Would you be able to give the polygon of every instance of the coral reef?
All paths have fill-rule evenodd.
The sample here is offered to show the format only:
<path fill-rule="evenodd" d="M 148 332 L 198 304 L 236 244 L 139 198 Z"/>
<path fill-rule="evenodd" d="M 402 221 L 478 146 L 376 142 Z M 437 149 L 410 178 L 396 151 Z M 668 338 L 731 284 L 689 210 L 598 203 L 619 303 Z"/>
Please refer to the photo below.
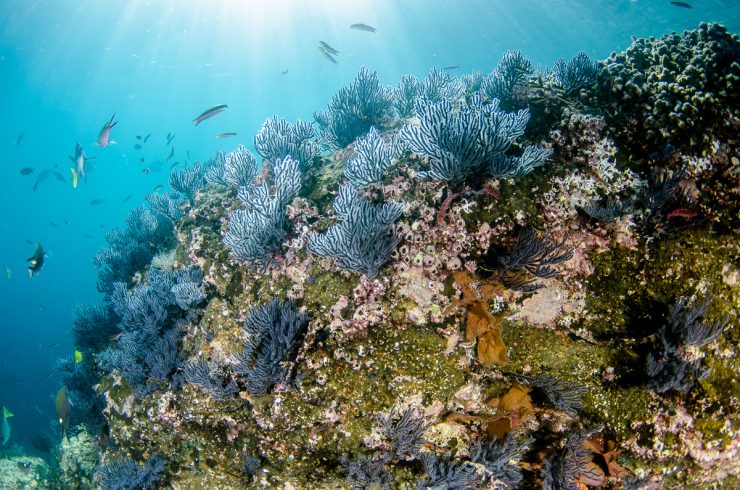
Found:
<path fill-rule="evenodd" d="M 717 23 L 701 23 L 698 29 L 669 34 L 660 38 L 636 39 L 625 52 L 613 53 L 603 63 L 603 68 L 599 76 L 599 95 L 604 105 L 610 130 L 625 149 L 639 158 L 661 150 L 667 145 L 694 153 L 700 153 L 708 149 L 714 137 L 736 133 L 740 102 L 737 88 L 740 81 L 740 39 Z"/>
<path fill-rule="evenodd" d="M 472 74 L 460 80 L 435 70 L 422 82 L 406 76 L 392 93 L 365 69 L 331 101 L 329 113 L 317 114 L 321 142 L 338 151 L 319 160 L 309 127 L 270 117 L 259 134 L 258 153 L 269 160 L 269 170 L 257 175 L 256 159 L 243 148 L 204 163 L 197 178 L 178 173 L 171 187 L 189 198 L 155 197 L 127 218 L 128 228 L 112 233 L 98 260 L 105 305 L 79 308 L 72 327 L 76 344 L 86 354 L 83 363 L 61 362 L 71 398 L 91 401 L 91 411 L 73 423 L 71 440 L 91 439 L 82 428 L 104 420 L 112 442 L 102 445 L 97 484 L 110 488 L 152 484 L 158 478 L 175 488 L 677 488 L 732 487 L 738 484 L 738 364 L 740 273 L 734 198 L 736 141 L 715 125 L 703 126 L 716 149 L 700 159 L 680 147 L 643 169 L 612 115 L 598 116 L 600 98 L 617 97 L 603 80 L 594 85 L 594 64 L 584 54 L 537 75 L 522 54 L 508 52 L 492 75 Z M 718 27 L 702 26 L 695 36 L 724 39 L 704 48 L 709 54 L 732 48 L 732 39 Z M 414 103 L 420 120 L 391 121 L 391 104 L 403 119 Z M 620 59 L 637 57 L 637 49 L 660 41 L 637 40 Z M 659 70 L 660 58 L 645 58 L 644 71 Z M 411 153 L 394 148 L 397 137 L 411 146 Z M 539 118 L 534 133 L 527 128 L 530 116 Z"/>

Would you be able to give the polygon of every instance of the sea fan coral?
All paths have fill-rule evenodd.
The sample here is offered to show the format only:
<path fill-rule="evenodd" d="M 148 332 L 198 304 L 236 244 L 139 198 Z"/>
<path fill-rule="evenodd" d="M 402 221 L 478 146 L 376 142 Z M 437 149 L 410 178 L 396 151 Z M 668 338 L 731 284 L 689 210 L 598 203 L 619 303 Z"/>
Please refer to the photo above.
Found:
<path fill-rule="evenodd" d="M 314 232 L 308 236 L 308 249 L 316 255 L 334 258 L 340 268 L 364 274 L 371 278 L 376 276 L 381 266 L 389 259 L 392 252 L 401 240 L 401 236 L 392 229 L 392 225 L 400 216 L 403 210 L 403 204 L 394 202 L 373 205 L 359 196 L 356 189 L 348 185 L 340 186 L 338 195 L 334 202 L 334 206 L 339 222 L 320 235 Z"/>
<path fill-rule="evenodd" d="M 101 487 L 105 490 L 141 490 L 154 489 L 161 479 L 166 467 L 166 461 L 163 456 L 155 455 L 147 460 L 142 466 L 130 459 L 114 460 L 102 466 L 99 470 L 98 475 Z"/>
<path fill-rule="evenodd" d="M 434 103 L 422 98 L 416 102 L 416 112 L 420 120 L 419 126 L 407 125 L 402 128 L 401 135 L 413 152 L 430 158 L 431 170 L 419 173 L 422 178 L 455 182 L 461 182 L 473 174 L 484 174 L 487 170 L 501 176 L 515 176 L 524 175 L 544 162 L 550 153 L 546 150 L 530 147 L 526 149 L 523 156 L 516 159 L 503 156 L 516 138 L 522 135 L 529 119 L 529 112 L 525 109 L 512 114 L 498 110 L 498 99 L 489 104 L 484 104 L 477 93 L 456 111 L 449 101 Z M 486 164 L 492 165 L 486 169 Z"/>
<path fill-rule="evenodd" d="M 382 181 L 388 168 L 396 161 L 400 154 L 402 148 L 398 141 L 393 137 L 389 143 L 385 143 L 373 126 L 367 136 L 357 140 L 354 146 L 358 155 L 348 162 L 344 174 L 355 187 L 359 187 L 373 183 Z"/>
<path fill-rule="evenodd" d="M 260 130 L 255 136 L 255 146 L 260 155 L 271 162 L 288 157 L 299 162 L 300 168 L 305 170 L 309 167 L 314 158 L 320 155 L 322 149 L 315 141 L 316 134 L 313 127 L 310 123 L 299 121 L 293 126 L 285 120 L 275 115 L 265 121 Z"/>
<path fill-rule="evenodd" d="M 269 302 L 254 308 L 244 322 L 244 329 L 248 337 L 244 343 L 244 351 L 235 357 L 236 363 L 234 370 L 238 375 L 244 378 L 247 390 L 252 396 L 261 396 L 268 392 L 275 384 L 287 381 L 289 373 L 283 364 L 295 350 L 299 337 L 303 332 L 309 320 L 307 316 L 298 312 L 292 302 L 283 302 L 276 298 Z"/>
<path fill-rule="evenodd" d="M 204 180 L 201 164 L 197 162 L 191 166 L 183 168 L 182 170 L 172 169 L 170 173 L 169 180 L 170 187 L 175 191 L 184 194 L 192 204 L 194 200 L 196 192 L 202 187 Z"/>

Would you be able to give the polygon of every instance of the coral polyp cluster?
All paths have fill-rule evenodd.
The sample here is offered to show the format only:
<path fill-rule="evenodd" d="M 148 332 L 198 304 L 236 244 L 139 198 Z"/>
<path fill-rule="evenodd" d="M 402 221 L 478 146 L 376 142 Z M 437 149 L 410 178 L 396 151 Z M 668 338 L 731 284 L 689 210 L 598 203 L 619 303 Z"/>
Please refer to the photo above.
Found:
<path fill-rule="evenodd" d="M 643 162 L 609 110 L 626 102 L 613 88 L 617 59 L 627 63 L 657 41 L 637 40 L 628 51 L 598 65 L 583 54 L 538 73 L 522 53 L 507 53 L 495 71 L 459 79 L 435 70 L 423 82 L 407 75 L 395 89 L 381 86 L 376 75 L 364 69 L 317 116 L 318 133 L 306 123 L 269 118 L 256 138 L 263 165 L 243 147 L 171 175 L 172 194 L 153 196 L 128 218 L 128 226 L 109 235 L 110 246 L 96 257 L 105 304 L 78 310 L 74 328 L 76 344 L 90 362 L 67 366 L 70 393 L 89 413 L 72 432 L 109 430 L 110 441 L 100 444 L 102 467 L 94 478 L 104 489 L 139 481 L 182 488 L 647 488 L 738 482 L 737 326 L 740 252 L 733 227 L 717 218 L 737 206 L 734 198 L 712 199 L 712 194 L 737 188 L 737 140 L 718 126 L 703 125 L 704 135 L 733 150 L 708 152 L 700 165 L 695 155 L 679 153 Z M 661 41 L 664 54 L 642 59 L 641 70 L 651 71 L 687 39 L 711 37 L 702 48 L 721 57 L 738 49 L 738 39 L 714 25 Z M 693 69 L 729 84 L 736 67 L 723 63 Z M 660 100 L 665 91 L 649 79 L 639 87 L 644 101 Z M 740 109 L 727 92 L 711 102 L 739 117 Z M 660 151 L 663 140 L 647 132 L 642 144 Z M 706 184 L 715 167 L 736 169 Z M 637 117 L 638 105 L 621 117 Z"/>

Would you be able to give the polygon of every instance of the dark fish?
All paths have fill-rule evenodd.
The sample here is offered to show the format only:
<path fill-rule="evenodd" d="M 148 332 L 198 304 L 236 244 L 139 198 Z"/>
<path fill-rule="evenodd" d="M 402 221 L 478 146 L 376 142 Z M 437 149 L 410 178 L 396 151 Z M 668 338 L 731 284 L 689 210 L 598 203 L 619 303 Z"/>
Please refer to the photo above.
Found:
<path fill-rule="evenodd" d="M 281 75 L 285 75 L 288 74 L 289 70 L 288 72 L 288 69 L 287 69 L 283 71 L 282 70 Z"/>
<path fill-rule="evenodd" d="M 41 303 L 37 301 L 35 301 L 36 306 L 38 307 L 40 311 L 44 311 L 45 309 Z"/>
<path fill-rule="evenodd" d="M 189 150 L 186 151 L 186 156 L 187 160 L 190 160 L 191 157 L 190 156 Z"/>
<path fill-rule="evenodd" d="M 32 278 L 35 274 L 39 274 L 44 264 L 45 256 L 44 250 L 40 243 L 36 243 L 33 255 L 26 260 L 31 264 L 27 267 L 29 275 L 29 278 Z"/>
<path fill-rule="evenodd" d="M 323 41 L 319 41 L 319 49 L 328 53 L 332 55 L 338 55 L 339 53 L 338 51 Z M 286 72 L 287 74 L 287 69 Z"/>
<path fill-rule="evenodd" d="M 143 163 L 145 161 L 145 157 L 141 157 L 138 161 L 141 163 Z"/>
<path fill-rule="evenodd" d="M 162 184 L 158 184 L 158 185 L 154 187 L 152 192 L 155 192 L 163 188 L 163 185 Z"/>
<path fill-rule="evenodd" d="M 145 175 L 150 173 L 150 169 L 148 168 L 144 168 L 143 170 L 142 168 L 142 173 L 146 174 Z"/>
<path fill-rule="evenodd" d="M 65 219 L 64 222 L 65 225 L 72 225 L 72 222 L 68 220 Z"/>
<path fill-rule="evenodd" d="M 321 54 L 328 60 L 334 64 L 338 64 L 337 60 L 329 53 L 326 51 L 320 49 Z"/>
<path fill-rule="evenodd" d="M 142 136 L 140 135 L 136 135 L 136 139 L 140 141 L 142 140 Z"/>
<path fill-rule="evenodd" d="M 110 134 L 111 130 L 119 121 L 113 121 L 117 113 L 114 113 L 110 120 L 106 123 L 100 131 L 98 136 L 97 145 L 101 148 L 106 148 L 110 143 L 114 143 L 110 139 Z"/>
<path fill-rule="evenodd" d="M 452 65 L 443 68 L 443 71 L 448 71 L 455 70 L 459 69 L 459 65 Z"/>
<path fill-rule="evenodd" d="M 18 148 L 22 142 L 25 136 L 25 132 L 22 132 L 17 136 L 16 141 L 16 145 Z"/>
<path fill-rule="evenodd" d="M 51 226 L 55 228 L 59 227 L 58 226 L 58 224 L 54 222 L 50 221 L 49 224 Z"/>
<path fill-rule="evenodd" d="M 142 148 L 142 145 L 137 143 L 137 144 L 134 145 L 134 149 L 139 150 L 143 149 Z"/>
<path fill-rule="evenodd" d="M 52 348 L 60 344 L 58 343 L 60 342 L 54 342 L 50 344 L 46 347 L 48 348 Z"/>
<path fill-rule="evenodd" d="M 133 197 L 133 194 L 131 194 L 127 195 L 122 201 L 122 204 L 125 203 Z"/>
<path fill-rule="evenodd" d="M 375 32 L 378 30 L 377 29 L 369 25 L 362 23 L 351 24 L 350 28 L 353 29 L 361 31 L 370 32 Z"/>
<path fill-rule="evenodd" d="M 670 4 L 674 6 L 688 9 L 692 9 L 693 8 L 692 5 L 689 4 L 681 1 L 671 1 Z"/>
<path fill-rule="evenodd" d="M 84 234 L 83 237 L 91 239 L 95 239 L 94 238 L 92 235 L 88 234 Z"/>
<path fill-rule="evenodd" d="M 30 245 L 33 245 L 33 241 L 29 239 L 25 239 L 24 242 Z"/>
<path fill-rule="evenodd" d="M 221 139 L 232 137 L 237 135 L 237 133 L 233 132 L 226 132 L 217 135 L 216 138 Z"/>
<path fill-rule="evenodd" d="M 170 153 L 166 159 L 166 161 L 168 161 L 174 157 L 175 150 L 173 146 Z"/>
<path fill-rule="evenodd" d="M 66 439 L 67 435 L 66 435 L 71 409 L 71 405 L 68 391 L 66 386 L 62 386 L 57 392 L 55 401 L 57 418 L 58 418 L 62 432 L 63 439 Z"/>
<path fill-rule="evenodd" d="M 41 183 L 47 180 L 50 176 L 54 176 L 58 178 L 55 174 L 58 174 L 58 172 L 49 169 L 45 169 L 40 172 L 37 176 L 35 183 L 34 181 L 33 191 L 36 191 Z"/>
<path fill-rule="evenodd" d="M 175 137 L 175 134 L 171 133 L 168 133 L 166 138 L 167 140 L 167 145 L 169 146 L 171 142 Z"/>
<path fill-rule="evenodd" d="M 222 112 L 229 107 L 225 104 L 218 104 L 204 111 L 193 120 L 195 126 L 199 125 L 203 121 L 212 117 Z"/>
<path fill-rule="evenodd" d="M 22 176 L 26 176 L 29 175 L 35 171 L 35 169 L 31 167 L 26 167 L 21 169 L 20 168 L 20 173 Z"/>
<path fill-rule="evenodd" d="M 96 199 L 92 199 L 89 203 L 90 205 L 95 206 L 102 204 L 104 201 L 105 200 L 98 198 L 94 198 Z"/>
<path fill-rule="evenodd" d="M 149 138 L 150 138 L 151 134 L 152 133 L 148 134 L 144 137 L 143 142 L 144 143 L 146 143 Z"/>

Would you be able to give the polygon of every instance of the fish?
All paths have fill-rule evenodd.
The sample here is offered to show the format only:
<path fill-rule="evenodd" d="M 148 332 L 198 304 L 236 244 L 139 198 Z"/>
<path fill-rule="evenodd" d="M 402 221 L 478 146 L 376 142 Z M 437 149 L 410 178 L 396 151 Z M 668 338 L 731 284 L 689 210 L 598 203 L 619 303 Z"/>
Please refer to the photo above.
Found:
<path fill-rule="evenodd" d="M 164 186 L 162 184 L 158 184 L 158 185 L 154 187 L 152 192 L 155 192 L 163 188 Z"/>
<path fill-rule="evenodd" d="M 149 138 L 150 138 L 151 134 L 152 133 L 150 133 L 146 135 L 143 140 L 143 143 L 146 143 Z"/>
<path fill-rule="evenodd" d="M 141 164 L 142 163 L 146 160 L 144 159 L 146 158 L 142 157 L 138 160 Z"/>
<path fill-rule="evenodd" d="M 44 264 L 45 258 L 45 253 L 43 248 L 40 243 L 36 243 L 33 255 L 26 260 L 31 264 L 27 267 L 29 275 L 29 278 L 33 278 L 34 274 L 39 274 Z"/>
<path fill-rule="evenodd" d="M 110 144 L 115 143 L 110 139 L 110 135 L 111 129 L 119 122 L 114 120 L 116 113 L 114 113 L 110 120 L 103 127 L 100 131 L 98 137 L 97 141 L 97 145 L 101 148 L 105 148 Z"/>
<path fill-rule="evenodd" d="M 128 194 L 121 202 L 122 204 L 125 203 L 133 197 L 133 194 Z"/>
<path fill-rule="evenodd" d="M 319 49 L 323 51 L 327 52 L 332 55 L 338 55 L 339 53 L 338 51 L 323 41 L 319 41 Z"/>
<path fill-rule="evenodd" d="M 60 344 L 59 343 L 58 341 L 54 342 L 50 343 L 52 344 L 47 345 L 47 348 L 52 348 Z"/>
<path fill-rule="evenodd" d="M 373 33 L 377 31 L 377 29 L 369 25 L 362 23 L 351 24 L 350 28 L 356 30 L 368 32 L 372 32 Z"/>
<path fill-rule="evenodd" d="M 143 170 L 142 168 L 142 173 L 146 174 L 145 175 L 150 173 L 150 169 L 148 168 L 144 168 Z"/>
<path fill-rule="evenodd" d="M 288 70 L 287 68 L 286 70 L 282 71 L 281 74 L 282 75 L 287 75 L 289 71 Z"/>
<path fill-rule="evenodd" d="M 26 244 L 33 245 L 34 242 L 33 241 L 29 239 L 25 239 L 24 241 Z"/>
<path fill-rule="evenodd" d="M 94 237 L 92 235 L 88 234 L 83 234 L 83 237 L 90 239 L 94 239 Z"/>
<path fill-rule="evenodd" d="M 186 152 L 186 156 L 187 160 L 190 160 L 190 154 L 188 149 Z"/>
<path fill-rule="evenodd" d="M 173 133 L 168 133 L 166 139 L 167 139 L 167 143 L 165 143 L 169 146 L 171 142 L 175 137 L 175 134 Z"/>
<path fill-rule="evenodd" d="M 83 354 L 79 350 L 75 350 L 74 353 L 74 358 L 75 364 L 78 364 L 82 362 L 83 360 Z"/>
<path fill-rule="evenodd" d="M 6 277 L 9 281 L 11 278 L 12 273 L 10 269 L 5 261 L 3 261 L 4 268 L 6 276 Z"/>
<path fill-rule="evenodd" d="M 10 438 L 12 430 L 10 425 L 7 419 L 14 416 L 7 408 L 8 407 L 3 406 L 2 411 L 2 422 L 0 425 L 0 437 L 2 440 L 2 446 L 5 446 L 8 442 Z"/>
<path fill-rule="evenodd" d="M 72 222 L 66 219 L 64 220 L 64 224 L 70 226 L 68 225 L 72 225 Z"/>
<path fill-rule="evenodd" d="M 168 161 L 174 157 L 175 150 L 173 146 L 170 153 L 168 156 L 165 161 Z"/>
<path fill-rule="evenodd" d="M 52 221 L 49 221 L 49 225 L 52 227 L 57 228 L 58 226 L 58 224 Z"/>
<path fill-rule="evenodd" d="M 20 173 L 22 176 L 26 176 L 32 174 L 35 170 L 34 168 L 30 167 L 25 167 L 21 169 L 20 168 Z"/>
<path fill-rule="evenodd" d="M 70 156 L 70 160 L 75 164 L 75 167 L 71 168 L 73 189 L 77 187 L 78 180 L 86 178 L 85 169 L 85 165 L 87 161 L 93 159 L 87 157 L 83 149 L 79 143 L 77 142 L 74 157 Z"/>
<path fill-rule="evenodd" d="M 140 141 L 142 140 L 142 136 L 140 135 L 136 135 L 136 139 Z"/>
<path fill-rule="evenodd" d="M 34 302 L 39 309 L 41 311 L 45 311 L 45 309 L 42 304 L 38 301 L 36 301 Z"/>
<path fill-rule="evenodd" d="M 216 135 L 216 138 L 221 139 L 232 137 L 237 135 L 237 133 L 233 132 L 226 132 L 224 133 L 223 133 Z"/>
<path fill-rule="evenodd" d="M 320 49 L 322 56 L 323 56 L 328 60 L 334 64 L 338 64 L 338 62 L 331 54 L 326 51 Z"/>
<path fill-rule="evenodd" d="M 448 71 L 455 70 L 459 69 L 459 65 L 450 65 L 452 66 L 447 66 L 443 68 L 443 71 Z"/>
<path fill-rule="evenodd" d="M 99 198 L 93 198 L 89 203 L 90 205 L 95 206 L 102 204 L 104 201 L 103 199 Z"/>
<path fill-rule="evenodd" d="M 21 132 L 17 137 L 15 142 L 17 147 L 21 144 L 25 136 L 25 132 Z"/>
<path fill-rule="evenodd" d="M 142 145 L 140 144 L 135 144 L 133 149 L 140 150 L 142 149 Z"/>
<path fill-rule="evenodd" d="M 670 4 L 674 6 L 688 9 L 692 9 L 693 8 L 692 5 L 689 4 L 685 2 L 679 1 L 671 1 Z"/>
<path fill-rule="evenodd" d="M 218 104 L 204 111 L 193 120 L 195 126 L 197 126 L 202 122 L 207 119 L 211 118 L 227 109 L 229 105 L 223 104 Z"/>
<path fill-rule="evenodd" d="M 45 169 L 39 173 L 37 177 L 33 187 L 33 191 L 37 190 L 39 185 L 46 180 L 51 176 L 55 177 L 58 180 L 65 182 L 64 177 L 59 172 L 49 169 Z"/>
<path fill-rule="evenodd" d="M 67 387 L 63 385 L 56 393 L 55 401 L 57 418 L 58 418 L 62 432 L 63 439 L 67 439 L 67 434 L 66 434 L 69 421 L 69 417 L 71 410 L 71 404 L 69 394 Z"/>

